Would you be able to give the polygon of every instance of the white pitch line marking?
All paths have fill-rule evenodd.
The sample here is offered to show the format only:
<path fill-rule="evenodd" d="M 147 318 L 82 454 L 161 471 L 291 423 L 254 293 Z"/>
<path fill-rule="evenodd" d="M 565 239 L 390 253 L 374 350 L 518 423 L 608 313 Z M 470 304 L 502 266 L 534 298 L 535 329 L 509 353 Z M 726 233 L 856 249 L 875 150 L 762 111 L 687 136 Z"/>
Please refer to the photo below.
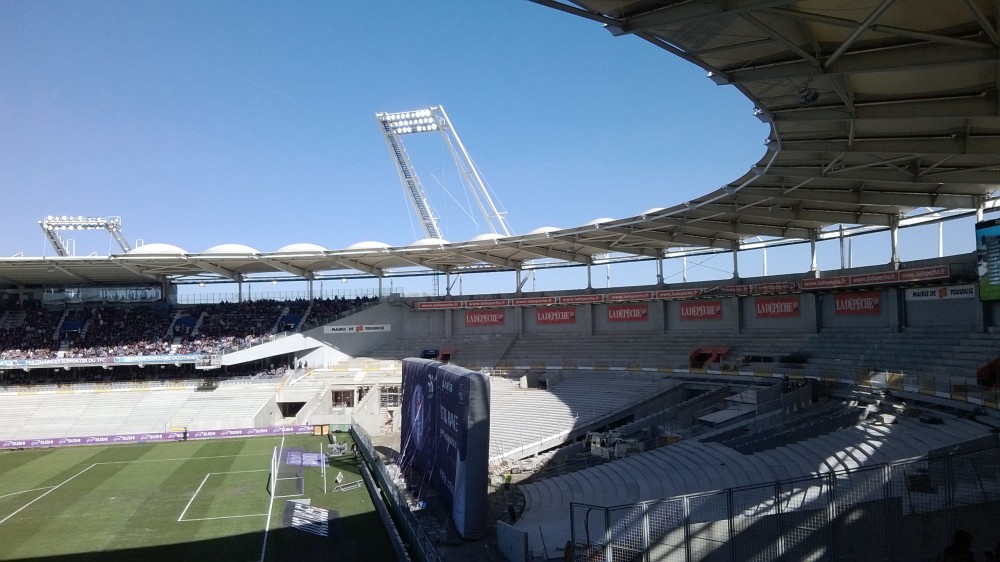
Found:
<path fill-rule="evenodd" d="M 191 498 L 178 519 L 178 522 L 182 521 L 186 512 L 189 508 L 193 501 L 200 491 L 205 483 L 211 475 L 211 473 L 208 473 L 203 480 L 192 497 Z"/>
<path fill-rule="evenodd" d="M 96 466 L 96 463 L 91 465 L 57 485 L 53 487 L 33 500 L 29 502 L 3 519 L 0 519 L 0 526 L 2 524 L 16 515 L 20 512 L 57 489 L 64 485 L 95 466 Z"/>
<path fill-rule="evenodd" d="M 270 453 L 263 453 L 259 454 L 226 455 L 214 456 L 194 457 L 178 458 L 152 459 L 121 461 L 109 461 L 94 463 L 98 465 L 115 464 L 147 463 L 151 462 L 182 461 L 209 459 L 229 458 L 240 457 L 265 456 L 271 455 Z"/>
<path fill-rule="evenodd" d="M 200 518 L 184 519 L 183 522 L 202 521 L 213 520 L 226 519 L 239 518 L 252 517 L 265 516 L 268 514 L 250 514 L 246 515 L 242 515 L 224 516 L 205 518 Z"/>
<path fill-rule="evenodd" d="M 37 491 L 49 489 L 53 488 L 54 486 L 45 487 L 15 492 L 3 495 L 0 495 L 0 498 L 4 498 L 16 495 Z"/>

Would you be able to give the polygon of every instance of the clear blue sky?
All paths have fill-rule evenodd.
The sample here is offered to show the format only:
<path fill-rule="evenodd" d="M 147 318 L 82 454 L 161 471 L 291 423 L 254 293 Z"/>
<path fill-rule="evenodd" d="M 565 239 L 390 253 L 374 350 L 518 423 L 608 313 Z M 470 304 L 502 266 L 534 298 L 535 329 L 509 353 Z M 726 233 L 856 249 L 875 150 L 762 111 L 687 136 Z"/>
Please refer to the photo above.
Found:
<path fill-rule="evenodd" d="M 373 114 L 444 105 L 464 143 L 502 203 L 515 234 L 543 226 L 574 227 L 599 217 L 619 218 L 684 202 L 739 177 L 762 156 L 767 129 L 752 116 L 752 104 L 734 89 L 715 85 L 698 69 L 637 38 L 613 36 L 596 24 L 524 1 L 345 2 L 121 1 L 6 0 L 0 4 L 0 192 L 5 200 L 0 255 L 53 255 L 36 222 L 47 215 L 121 216 L 127 239 L 173 244 L 193 253 L 224 243 L 242 243 L 266 252 L 301 241 L 336 249 L 370 239 L 401 247 L 421 238 Z M 465 201 L 450 155 L 438 137 L 404 137 L 448 240 L 460 241 L 480 233 L 450 197 Z M 77 254 L 118 252 L 107 234 L 75 233 Z M 769 272 L 806 270 L 808 257 L 793 251 L 786 264 L 770 256 Z M 711 260 L 702 274 L 711 277 L 731 267 L 731 258 Z M 650 282 L 655 265 L 638 266 L 636 282 Z M 927 253 L 925 241 L 905 260 L 932 256 L 936 250 Z M 615 286 L 633 278 L 627 267 Z"/>

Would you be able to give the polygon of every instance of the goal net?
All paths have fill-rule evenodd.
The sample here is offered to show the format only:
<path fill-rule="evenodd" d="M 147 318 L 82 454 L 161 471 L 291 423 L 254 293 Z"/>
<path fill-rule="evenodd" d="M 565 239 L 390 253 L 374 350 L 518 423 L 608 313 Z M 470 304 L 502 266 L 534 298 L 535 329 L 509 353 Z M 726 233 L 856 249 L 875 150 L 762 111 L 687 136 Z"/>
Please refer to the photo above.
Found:
<path fill-rule="evenodd" d="M 275 447 L 272 456 L 270 472 L 271 476 L 269 489 L 272 496 L 277 498 L 301 496 L 304 492 L 303 455 L 303 449 L 286 449 Z"/>

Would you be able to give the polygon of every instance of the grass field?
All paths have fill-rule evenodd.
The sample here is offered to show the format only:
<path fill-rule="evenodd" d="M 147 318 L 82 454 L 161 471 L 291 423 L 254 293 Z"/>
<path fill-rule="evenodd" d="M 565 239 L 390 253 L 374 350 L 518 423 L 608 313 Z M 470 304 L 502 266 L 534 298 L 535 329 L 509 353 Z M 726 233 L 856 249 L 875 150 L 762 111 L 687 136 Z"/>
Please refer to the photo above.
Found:
<path fill-rule="evenodd" d="M 345 491 L 335 491 L 337 473 L 343 473 L 343 484 L 360 480 L 358 464 L 350 454 L 329 461 L 326 495 L 320 467 L 303 466 L 302 494 L 298 478 L 278 481 L 274 498 L 269 492 L 272 453 L 283 442 L 281 437 L 254 438 L 98 447 L 93 446 L 0 452 L 0 560 L 173 560 L 251 561 L 264 560 L 393 560 L 388 538 L 364 485 Z M 284 436 L 283 458 L 291 448 L 316 453 L 327 438 L 308 435 Z M 290 504 L 306 499 L 329 513 Z M 298 466 L 284 466 L 278 475 L 297 476 Z M 351 440 L 348 435 L 338 434 L 339 441 Z"/>

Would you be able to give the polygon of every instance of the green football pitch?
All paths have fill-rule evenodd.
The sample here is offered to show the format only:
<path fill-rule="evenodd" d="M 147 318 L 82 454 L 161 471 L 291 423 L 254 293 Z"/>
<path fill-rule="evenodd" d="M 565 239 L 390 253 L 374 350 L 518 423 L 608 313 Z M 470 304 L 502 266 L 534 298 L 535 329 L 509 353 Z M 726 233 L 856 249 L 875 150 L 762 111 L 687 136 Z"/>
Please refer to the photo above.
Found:
<path fill-rule="evenodd" d="M 360 480 L 358 462 L 350 454 L 331 459 L 326 468 L 326 494 L 321 467 L 313 466 L 300 466 L 281 463 L 272 495 L 271 469 L 275 448 L 281 448 L 281 460 L 287 462 L 290 450 L 318 454 L 328 438 L 309 435 L 272 437 L 94 447 L 90 446 L 0 452 L 0 560 L 209 560 L 213 561 L 394 560 L 393 552 L 365 485 L 350 485 Z M 348 435 L 338 433 L 338 441 L 351 443 Z"/>

